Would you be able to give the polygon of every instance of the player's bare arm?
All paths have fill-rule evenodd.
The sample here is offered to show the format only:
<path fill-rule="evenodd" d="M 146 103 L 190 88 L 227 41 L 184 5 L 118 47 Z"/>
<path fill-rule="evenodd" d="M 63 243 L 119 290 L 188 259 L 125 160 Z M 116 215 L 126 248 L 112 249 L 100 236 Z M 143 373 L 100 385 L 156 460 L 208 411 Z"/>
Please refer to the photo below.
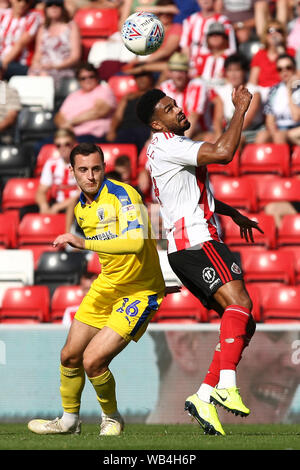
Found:
<path fill-rule="evenodd" d="M 198 166 L 205 165 L 211 163 L 229 163 L 233 158 L 239 144 L 243 127 L 245 115 L 249 107 L 252 97 L 251 93 L 242 84 L 238 89 L 234 89 L 232 95 L 232 101 L 235 107 L 235 111 L 228 128 L 217 140 L 215 143 L 204 142 L 200 148 L 198 153 L 197 162 Z"/>
<path fill-rule="evenodd" d="M 240 227 L 240 232 L 241 238 L 244 238 L 248 243 L 249 239 L 252 243 L 254 242 L 253 229 L 255 229 L 262 233 L 264 233 L 262 229 L 258 226 L 258 222 L 250 219 L 246 216 L 242 214 L 234 208 L 216 199 L 215 200 L 215 212 L 219 214 L 231 217 L 234 222 Z"/>

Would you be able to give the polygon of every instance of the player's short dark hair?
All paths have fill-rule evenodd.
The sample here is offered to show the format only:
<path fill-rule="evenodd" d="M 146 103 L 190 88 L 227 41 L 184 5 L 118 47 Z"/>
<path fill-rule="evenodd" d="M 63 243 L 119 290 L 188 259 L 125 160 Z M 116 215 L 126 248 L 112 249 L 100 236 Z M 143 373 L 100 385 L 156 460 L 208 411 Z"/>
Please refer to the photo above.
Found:
<path fill-rule="evenodd" d="M 137 104 L 136 108 L 136 112 L 139 119 L 146 125 L 150 125 L 151 119 L 153 115 L 155 108 L 157 104 L 162 98 L 167 95 L 161 90 L 157 89 L 153 89 L 148 91 L 143 95 L 142 95 Z"/>
<path fill-rule="evenodd" d="M 87 156 L 93 153 L 98 153 L 100 156 L 102 163 L 104 163 L 104 155 L 102 150 L 98 145 L 91 143 L 83 143 L 76 145 L 72 150 L 70 154 L 70 163 L 73 169 L 75 165 L 75 159 L 76 155 L 82 155 Z"/>

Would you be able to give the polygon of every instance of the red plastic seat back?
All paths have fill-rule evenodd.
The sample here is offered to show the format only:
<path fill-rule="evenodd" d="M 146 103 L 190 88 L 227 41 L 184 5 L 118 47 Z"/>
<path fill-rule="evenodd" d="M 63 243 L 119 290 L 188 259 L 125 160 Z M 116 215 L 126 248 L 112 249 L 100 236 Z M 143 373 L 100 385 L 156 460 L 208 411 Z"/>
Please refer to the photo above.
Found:
<path fill-rule="evenodd" d="M 45 322 L 49 321 L 49 314 L 50 296 L 48 286 L 25 286 L 23 287 L 12 287 L 7 289 L 4 294 L 0 314 L 1 322 Z"/>

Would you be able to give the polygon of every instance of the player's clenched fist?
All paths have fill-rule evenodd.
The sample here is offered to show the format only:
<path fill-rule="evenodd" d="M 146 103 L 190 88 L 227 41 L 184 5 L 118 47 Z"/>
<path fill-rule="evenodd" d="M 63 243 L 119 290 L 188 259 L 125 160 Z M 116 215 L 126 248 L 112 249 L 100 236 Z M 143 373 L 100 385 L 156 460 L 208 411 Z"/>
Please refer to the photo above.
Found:
<path fill-rule="evenodd" d="M 236 109 L 239 109 L 240 111 L 245 113 L 247 111 L 250 104 L 252 98 L 252 94 L 249 91 L 244 85 L 240 85 L 238 88 L 234 88 L 232 94 L 232 101 Z"/>

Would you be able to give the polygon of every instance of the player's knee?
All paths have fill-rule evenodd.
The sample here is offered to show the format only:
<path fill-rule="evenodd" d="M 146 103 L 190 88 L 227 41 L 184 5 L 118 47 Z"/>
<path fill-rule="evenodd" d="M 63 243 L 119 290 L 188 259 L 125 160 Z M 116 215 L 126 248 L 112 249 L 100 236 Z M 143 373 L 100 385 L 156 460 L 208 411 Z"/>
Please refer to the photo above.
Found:
<path fill-rule="evenodd" d="M 78 367 L 82 365 L 82 356 L 71 350 L 67 347 L 64 347 L 61 352 L 61 364 L 66 367 L 72 368 Z"/>
<path fill-rule="evenodd" d="M 85 353 L 83 359 L 83 366 L 88 377 L 93 377 L 101 375 L 107 368 L 107 365 L 104 359 L 97 357 L 96 358 L 93 354 L 87 353 Z"/>

